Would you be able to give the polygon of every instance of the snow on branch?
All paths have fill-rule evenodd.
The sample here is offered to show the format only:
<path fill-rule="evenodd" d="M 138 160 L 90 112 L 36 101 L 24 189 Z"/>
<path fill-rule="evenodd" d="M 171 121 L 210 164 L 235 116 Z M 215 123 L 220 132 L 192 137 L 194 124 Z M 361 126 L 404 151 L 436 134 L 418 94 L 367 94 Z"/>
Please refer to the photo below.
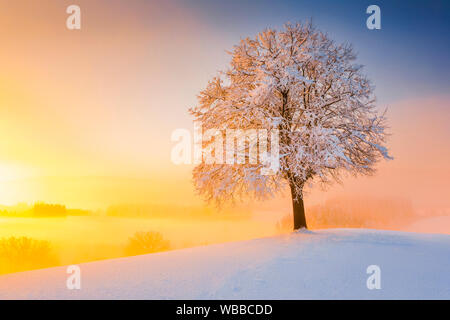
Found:
<path fill-rule="evenodd" d="M 342 171 L 358 174 L 369 174 L 374 171 L 376 162 L 380 159 L 392 159 L 386 147 L 386 115 L 377 113 L 372 84 L 362 72 L 362 66 L 355 63 L 356 56 L 351 45 L 336 43 L 309 23 L 286 24 L 282 30 L 268 29 L 258 34 L 255 39 L 245 38 L 231 50 L 231 65 L 219 76 L 212 79 L 198 97 L 198 105 L 189 110 L 196 120 L 201 122 L 204 129 L 279 129 L 279 169 L 274 175 L 266 176 L 260 174 L 261 164 L 248 163 L 231 165 L 201 163 L 193 171 L 194 182 L 198 191 L 209 200 L 223 201 L 246 195 L 262 198 L 273 196 L 287 185 L 296 190 L 295 194 L 301 196 L 305 182 L 314 179 L 327 183 L 340 178 Z M 249 157 L 247 147 L 241 151 Z"/>

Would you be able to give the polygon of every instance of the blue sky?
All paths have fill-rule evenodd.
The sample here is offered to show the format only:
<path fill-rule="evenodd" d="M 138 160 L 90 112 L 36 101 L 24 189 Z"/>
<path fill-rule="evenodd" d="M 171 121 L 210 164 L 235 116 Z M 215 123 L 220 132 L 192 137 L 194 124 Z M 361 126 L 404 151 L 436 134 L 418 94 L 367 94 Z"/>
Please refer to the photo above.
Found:
<path fill-rule="evenodd" d="M 450 47 L 449 33 L 450 29 L 450 1 L 442 1 L 312 1 L 294 0 L 281 1 L 233 0 L 229 1 L 189 0 L 189 7 L 199 13 L 211 27 L 221 33 L 227 33 L 235 42 L 240 37 L 251 36 L 268 26 L 277 27 L 288 21 L 301 21 L 312 18 L 317 27 L 328 33 L 337 40 L 352 42 L 359 55 L 359 62 L 366 65 L 366 72 L 374 81 L 377 87 L 377 95 L 381 103 L 427 93 L 442 94 L 448 91 L 450 83 L 448 54 Z M 366 8 L 373 3 L 381 8 L 382 30 L 367 30 L 366 25 Z"/>

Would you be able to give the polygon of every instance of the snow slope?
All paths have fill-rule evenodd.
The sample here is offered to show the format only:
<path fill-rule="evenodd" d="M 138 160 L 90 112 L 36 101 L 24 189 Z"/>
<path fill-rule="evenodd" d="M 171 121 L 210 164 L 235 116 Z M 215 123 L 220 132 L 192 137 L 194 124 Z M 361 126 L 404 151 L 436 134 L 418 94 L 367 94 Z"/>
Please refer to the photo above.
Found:
<path fill-rule="evenodd" d="M 60 267 L 0 276 L 0 299 L 16 298 L 25 299 L 197 299 L 422 299 L 450 299 L 450 235 L 409 233 L 358 229 L 333 229 L 308 232 L 299 232 L 283 236 L 207 246 L 148 255 L 81 264 L 82 290 L 67 290 L 66 285 L 66 267 Z M 366 286 L 366 268 L 374 264 L 381 268 L 381 290 L 368 290 Z"/>

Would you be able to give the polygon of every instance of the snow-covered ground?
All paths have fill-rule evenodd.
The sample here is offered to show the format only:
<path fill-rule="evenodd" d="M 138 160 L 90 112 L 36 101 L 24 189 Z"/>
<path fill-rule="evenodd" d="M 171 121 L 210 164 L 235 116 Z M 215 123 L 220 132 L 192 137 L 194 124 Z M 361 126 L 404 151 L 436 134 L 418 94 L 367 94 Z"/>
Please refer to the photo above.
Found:
<path fill-rule="evenodd" d="M 81 290 L 67 290 L 66 285 L 67 274 L 65 267 L 61 267 L 0 276 L 0 299 L 14 298 L 31 299 L 244 299 L 450 299 L 450 235 L 438 234 L 425 234 L 355 229 L 334 229 L 308 232 L 299 232 L 283 236 L 207 246 L 148 255 L 81 264 Z M 381 289 L 368 290 L 366 283 L 368 276 L 366 270 L 369 265 L 378 265 L 381 270 Z"/>

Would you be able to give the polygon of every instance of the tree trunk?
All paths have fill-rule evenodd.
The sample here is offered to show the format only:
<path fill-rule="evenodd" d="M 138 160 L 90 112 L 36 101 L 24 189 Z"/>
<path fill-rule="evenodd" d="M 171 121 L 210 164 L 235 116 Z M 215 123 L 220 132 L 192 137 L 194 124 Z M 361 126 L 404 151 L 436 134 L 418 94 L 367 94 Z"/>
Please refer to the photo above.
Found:
<path fill-rule="evenodd" d="M 307 229 L 306 219 L 304 207 L 303 197 L 302 195 L 298 196 L 296 195 L 294 186 L 291 186 L 291 192 L 293 208 L 294 228 L 294 230 L 297 230 L 301 228 L 305 228 Z"/>

